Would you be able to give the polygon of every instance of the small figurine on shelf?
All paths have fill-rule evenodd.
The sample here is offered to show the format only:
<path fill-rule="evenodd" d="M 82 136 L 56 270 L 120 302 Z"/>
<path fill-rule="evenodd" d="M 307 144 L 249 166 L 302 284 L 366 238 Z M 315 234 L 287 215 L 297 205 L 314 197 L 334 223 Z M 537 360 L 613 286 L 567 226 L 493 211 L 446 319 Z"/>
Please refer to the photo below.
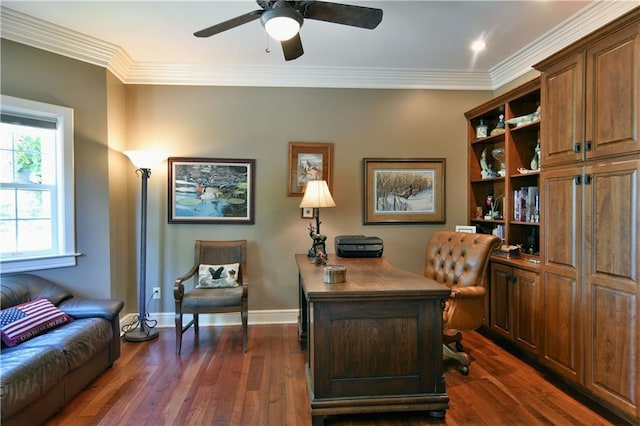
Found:
<path fill-rule="evenodd" d="M 485 214 L 484 219 L 491 220 L 494 209 L 494 202 L 493 189 L 489 189 L 486 200 L 485 201 Z"/>
<path fill-rule="evenodd" d="M 498 176 L 498 174 L 492 169 L 492 165 L 487 162 L 487 149 L 485 148 L 482 153 L 480 158 L 481 174 L 482 179 L 493 178 Z"/>
<path fill-rule="evenodd" d="M 530 164 L 531 170 L 537 171 L 540 167 L 540 139 L 537 139 L 537 144 L 534 150 L 534 155 L 532 159 Z"/>
<path fill-rule="evenodd" d="M 495 128 L 491 131 L 490 135 L 492 136 L 506 132 L 505 131 L 505 127 L 504 116 L 502 113 L 499 117 L 499 120 Z"/>
<path fill-rule="evenodd" d="M 479 119 L 481 120 L 476 128 L 476 139 L 479 139 L 487 137 L 488 133 L 488 126 L 485 124 L 483 119 Z"/>

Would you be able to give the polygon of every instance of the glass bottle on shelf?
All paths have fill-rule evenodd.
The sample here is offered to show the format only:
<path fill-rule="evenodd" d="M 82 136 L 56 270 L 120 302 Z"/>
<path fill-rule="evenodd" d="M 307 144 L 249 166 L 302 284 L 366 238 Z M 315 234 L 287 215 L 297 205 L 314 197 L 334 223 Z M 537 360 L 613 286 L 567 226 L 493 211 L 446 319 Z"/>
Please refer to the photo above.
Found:
<path fill-rule="evenodd" d="M 479 139 L 487 137 L 488 127 L 485 123 L 483 119 L 479 119 L 481 120 L 476 128 L 476 139 Z"/>

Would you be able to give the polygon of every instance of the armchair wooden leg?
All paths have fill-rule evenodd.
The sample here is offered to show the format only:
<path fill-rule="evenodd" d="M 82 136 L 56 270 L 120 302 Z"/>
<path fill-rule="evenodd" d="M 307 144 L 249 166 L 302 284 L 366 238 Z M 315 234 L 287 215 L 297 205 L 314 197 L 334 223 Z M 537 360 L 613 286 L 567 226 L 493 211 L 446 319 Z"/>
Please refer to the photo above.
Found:
<path fill-rule="evenodd" d="M 247 349 L 248 333 L 248 326 L 247 328 L 248 320 L 248 314 L 246 311 L 242 311 L 241 314 L 242 325 L 243 341 L 243 353 L 246 353 Z"/>
<path fill-rule="evenodd" d="M 175 316 L 176 341 L 176 356 L 180 356 L 181 351 L 182 337 L 183 330 L 182 325 L 182 314 L 180 313 L 176 313 Z"/>

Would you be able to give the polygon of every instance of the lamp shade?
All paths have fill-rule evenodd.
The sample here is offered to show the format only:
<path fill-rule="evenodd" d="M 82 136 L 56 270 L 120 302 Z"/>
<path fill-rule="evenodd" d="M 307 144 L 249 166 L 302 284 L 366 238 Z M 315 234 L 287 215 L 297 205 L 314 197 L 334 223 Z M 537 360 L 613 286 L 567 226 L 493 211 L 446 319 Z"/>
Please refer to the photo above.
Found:
<path fill-rule="evenodd" d="M 296 35 L 300 29 L 303 21 L 302 15 L 296 10 L 290 6 L 287 2 L 279 1 L 274 5 L 272 9 L 266 10 L 261 16 L 261 22 L 269 36 L 279 41 L 285 41 L 290 39 Z"/>
<path fill-rule="evenodd" d="M 304 195 L 299 207 L 304 208 L 336 207 L 336 205 L 329 190 L 327 182 L 324 180 L 313 180 L 307 182 Z"/>
<path fill-rule="evenodd" d="M 160 152 L 137 150 L 129 150 L 123 152 L 131 161 L 137 168 L 142 169 L 152 169 L 158 166 L 162 161 L 166 159 L 166 154 Z"/>

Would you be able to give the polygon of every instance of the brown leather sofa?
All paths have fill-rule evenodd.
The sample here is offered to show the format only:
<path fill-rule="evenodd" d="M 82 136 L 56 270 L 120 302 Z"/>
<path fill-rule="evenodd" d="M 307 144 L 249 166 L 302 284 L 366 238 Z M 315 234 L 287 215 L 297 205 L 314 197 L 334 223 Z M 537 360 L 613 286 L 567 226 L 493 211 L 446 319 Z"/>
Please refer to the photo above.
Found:
<path fill-rule="evenodd" d="M 72 317 L 73 321 L 12 347 L 3 344 L 0 359 L 0 401 L 2 425 L 33 425 L 42 423 L 58 411 L 86 386 L 111 366 L 120 355 L 119 313 L 124 304 L 121 300 L 95 299 L 83 299 L 75 297 L 62 287 L 48 280 L 30 274 L 2 275 L 0 299 L 2 310 L 43 296 Z"/>

